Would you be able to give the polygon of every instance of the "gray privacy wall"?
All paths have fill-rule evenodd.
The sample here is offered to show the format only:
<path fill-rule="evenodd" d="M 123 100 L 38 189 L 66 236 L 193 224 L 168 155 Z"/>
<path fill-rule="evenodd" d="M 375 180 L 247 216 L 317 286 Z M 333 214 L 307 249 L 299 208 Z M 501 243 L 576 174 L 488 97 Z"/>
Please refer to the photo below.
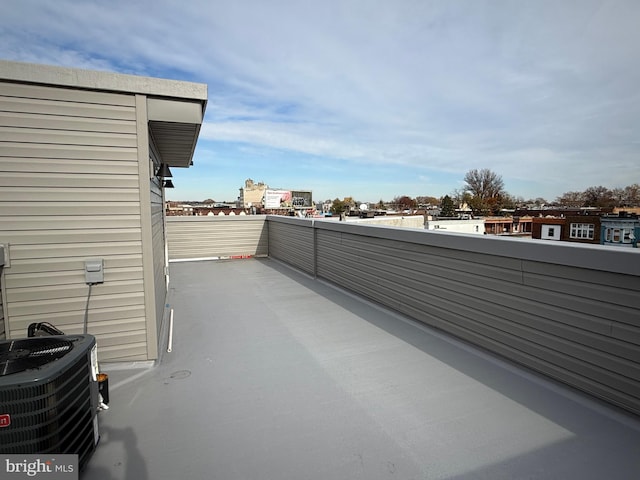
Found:
<path fill-rule="evenodd" d="M 176 217 L 166 219 L 170 260 L 266 254 L 310 274 L 329 281 L 424 323 L 442 330 L 635 413 L 640 415 L 640 251 L 610 247 L 435 232 L 273 216 L 248 216 L 244 217 Z"/>
<path fill-rule="evenodd" d="M 167 217 L 167 238 L 169 261 L 214 258 L 238 256 L 267 256 L 267 235 L 266 216 L 178 216 L 176 217 Z"/>
<path fill-rule="evenodd" d="M 269 256 L 283 261 L 301 270 L 311 274 L 315 274 L 315 229 L 313 220 L 306 220 L 287 217 L 280 217 L 270 216 L 268 224 L 269 226 Z"/>
<path fill-rule="evenodd" d="M 317 221 L 269 216 L 268 223 L 270 256 L 368 298 L 426 324 L 440 329 L 635 413 L 640 415 L 640 251 L 610 247 L 409 230 L 396 228 L 355 225 L 342 222 Z"/>

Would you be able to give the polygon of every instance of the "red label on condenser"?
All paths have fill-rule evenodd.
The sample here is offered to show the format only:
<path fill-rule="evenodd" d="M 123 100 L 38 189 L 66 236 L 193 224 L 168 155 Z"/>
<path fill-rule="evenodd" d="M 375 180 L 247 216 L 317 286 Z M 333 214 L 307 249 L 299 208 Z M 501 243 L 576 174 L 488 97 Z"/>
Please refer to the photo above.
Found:
<path fill-rule="evenodd" d="M 9 414 L 0 414 L 0 428 L 7 427 L 11 424 L 11 419 Z"/>

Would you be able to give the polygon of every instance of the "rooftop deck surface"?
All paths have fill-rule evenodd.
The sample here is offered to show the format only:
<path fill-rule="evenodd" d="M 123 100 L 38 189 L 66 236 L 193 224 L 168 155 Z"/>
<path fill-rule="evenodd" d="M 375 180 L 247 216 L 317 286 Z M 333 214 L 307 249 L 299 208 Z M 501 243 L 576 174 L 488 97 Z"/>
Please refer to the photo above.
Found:
<path fill-rule="evenodd" d="M 640 420 L 426 327 L 268 259 L 172 263 L 169 303 L 174 310 L 173 348 L 153 367 L 102 365 L 110 377 L 111 409 L 100 414 L 100 444 L 80 479 L 86 480 L 239 479 L 337 479 L 640 479 Z"/>

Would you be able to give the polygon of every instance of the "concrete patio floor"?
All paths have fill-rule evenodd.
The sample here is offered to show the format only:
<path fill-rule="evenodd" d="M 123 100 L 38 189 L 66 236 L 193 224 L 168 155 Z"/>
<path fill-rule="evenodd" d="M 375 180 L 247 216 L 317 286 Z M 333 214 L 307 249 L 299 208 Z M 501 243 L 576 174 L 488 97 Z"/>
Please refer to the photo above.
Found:
<path fill-rule="evenodd" d="M 102 365 L 110 377 L 111 409 L 100 414 L 100 444 L 82 475 L 82 480 L 269 479 L 275 480 L 390 479 L 640 479 L 640 420 L 454 339 L 268 259 L 245 260 L 172 263 L 169 304 L 174 310 L 173 348 L 154 366 L 140 364 Z"/>

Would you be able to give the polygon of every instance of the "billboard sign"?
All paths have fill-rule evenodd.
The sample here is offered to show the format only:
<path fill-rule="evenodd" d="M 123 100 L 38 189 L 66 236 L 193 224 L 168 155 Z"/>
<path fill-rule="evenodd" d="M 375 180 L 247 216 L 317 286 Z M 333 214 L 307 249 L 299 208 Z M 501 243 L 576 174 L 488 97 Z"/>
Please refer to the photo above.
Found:
<path fill-rule="evenodd" d="M 291 207 L 292 203 L 292 192 L 287 190 L 271 190 L 267 189 L 265 192 L 264 203 L 264 208 L 286 208 Z"/>
<path fill-rule="evenodd" d="M 309 208 L 313 207 L 312 200 L 312 193 L 309 191 L 292 191 L 292 206 L 296 208 Z"/>

